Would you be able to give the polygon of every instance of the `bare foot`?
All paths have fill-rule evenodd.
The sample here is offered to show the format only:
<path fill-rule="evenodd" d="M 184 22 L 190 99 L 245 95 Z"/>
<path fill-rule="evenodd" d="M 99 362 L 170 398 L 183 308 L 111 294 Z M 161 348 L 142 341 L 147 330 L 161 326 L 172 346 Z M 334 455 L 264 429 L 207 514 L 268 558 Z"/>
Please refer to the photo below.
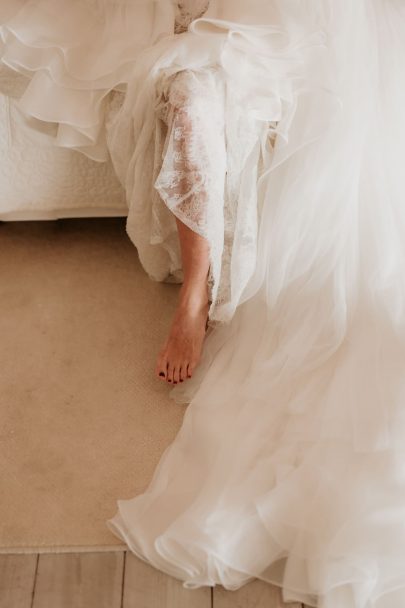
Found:
<path fill-rule="evenodd" d="M 159 379 L 175 384 L 191 377 L 200 357 L 207 327 L 209 304 L 208 300 L 205 296 L 189 298 L 180 296 L 178 305 L 176 309 L 168 337 L 158 356 L 155 372 Z"/>

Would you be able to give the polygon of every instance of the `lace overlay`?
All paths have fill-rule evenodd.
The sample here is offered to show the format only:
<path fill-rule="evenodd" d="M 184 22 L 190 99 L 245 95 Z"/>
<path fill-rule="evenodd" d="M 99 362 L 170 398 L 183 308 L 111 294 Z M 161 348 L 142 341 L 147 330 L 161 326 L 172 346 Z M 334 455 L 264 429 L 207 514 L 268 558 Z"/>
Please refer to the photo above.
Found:
<path fill-rule="evenodd" d="M 207 11 L 209 4 L 209 0 L 181 0 L 177 2 L 177 7 L 175 25 L 175 33 L 177 34 L 185 32 L 188 28 L 189 24 L 195 19 L 200 17 Z"/>
<path fill-rule="evenodd" d="M 118 94 L 110 103 L 110 114 L 107 123 L 108 138 L 116 171 L 127 192 L 129 208 L 126 232 L 137 247 L 141 263 L 152 279 L 180 284 L 183 280 L 182 260 L 176 217 L 208 241 L 210 254 L 208 283 L 210 300 L 209 325 L 228 322 L 232 317 L 256 264 L 258 219 L 257 180 L 263 145 L 270 145 L 273 125 L 256 119 L 246 100 L 246 91 L 235 81 L 225 75 L 222 66 L 212 63 L 198 68 L 177 69 L 161 67 L 148 85 L 148 102 L 142 102 L 134 83 L 125 97 Z M 207 7 L 207 2 L 179 3 L 176 30 L 183 29 Z M 178 39 L 189 36 L 187 32 L 179 35 Z"/>
<path fill-rule="evenodd" d="M 237 111 L 233 103 L 235 96 L 227 89 L 221 69 L 214 66 L 202 71 L 185 70 L 169 75 L 162 73 L 157 90 L 158 100 L 156 108 L 157 119 L 154 182 L 154 187 L 159 196 L 153 196 L 152 231 L 152 242 L 165 244 L 173 261 L 179 256 L 177 244 L 175 250 L 168 245 L 168 230 L 166 210 L 162 209 L 162 203 L 185 224 L 208 241 L 210 248 L 210 268 L 208 282 L 211 304 L 209 314 L 210 324 L 228 321 L 233 314 L 242 291 L 254 267 L 256 258 L 257 230 L 256 171 L 259 155 L 259 133 L 257 122 L 247 117 L 242 105 Z M 240 198 L 241 170 L 251 158 L 250 178 L 244 182 L 246 193 Z M 181 266 L 181 259 L 176 259 L 174 266 Z"/>
<path fill-rule="evenodd" d="M 220 275 L 223 244 L 223 206 L 226 166 L 226 157 L 224 129 L 223 83 L 216 70 L 197 76 L 193 71 L 182 71 L 162 82 L 164 89 L 156 112 L 168 129 L 163 151 L 163 162 L 155 183 L 155 187 L 168 207 L 179 219 L 193 230 L 208 240 L 210 245 L 210 269 L 208 281 L 211 302 L 217 301 L 218 284 Z"/>

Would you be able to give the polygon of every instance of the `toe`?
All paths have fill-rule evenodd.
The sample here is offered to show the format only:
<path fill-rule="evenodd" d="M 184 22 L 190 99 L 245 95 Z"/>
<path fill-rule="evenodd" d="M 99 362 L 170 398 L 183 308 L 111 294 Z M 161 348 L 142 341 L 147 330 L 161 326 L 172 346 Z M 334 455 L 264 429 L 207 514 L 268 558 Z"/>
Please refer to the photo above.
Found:
<path fill-rule="evenodd" d="M 180 364 L 176 364 L 173 371 L 173 383 L 176 384 L 179 382 L 180 378 L 179 379 Z"/>
<path fill-rule="evenodd" d="M 185 375 L 183 370 L 186 369 L 184 364 L 180 367 L 179 372 L 179 382 L 183 382 L 185 378 Z"/>
<path fill-rule="evenodd" d="M 168 362 L 166 378 L 168 383 L 173 384 L 173 365 L 170 363 L 172 362 Z"/>
<path fill-rule="evenodd" d="M 187 378 L 191 378 L 193 372 L 193 368 L 190 362 L 187 366 Z"/>
<path fill-rule="evenodd" d="M 155 372 L 156 376 L 162 381 L 166 381 L 166 377 L 167 363 L 166 359 L 162 357 L 159 357 L 156 365 Z"/>

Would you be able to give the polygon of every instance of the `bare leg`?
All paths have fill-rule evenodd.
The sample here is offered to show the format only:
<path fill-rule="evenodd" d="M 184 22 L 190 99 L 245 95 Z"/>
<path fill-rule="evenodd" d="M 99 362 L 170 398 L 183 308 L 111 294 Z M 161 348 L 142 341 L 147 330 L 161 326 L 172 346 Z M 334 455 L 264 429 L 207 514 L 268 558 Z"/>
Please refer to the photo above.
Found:
<path fill-rule="evenodd" d="M 207 280 L 209 268 L 209 249 L 207 240 L 189 228 L 176 217 L 181 250 L 184 279 L 180 292 L 177 306 L 171 326 L 168 337 L 158 357 L 155 371 L 159 378 L 170 383 L 176 384 L 191 376 L 200 356 L 205 335 L 209 304 Z"/>
<path fill-rule="evenodd" d="M 158 356 L 155 371 L 159 379 L 175 384 L 191 377 L 200 357 L 204 340 L 209 306 L 209 297 L 207 281 L 210 267 L 209 240 L 202 235 L 207 233 L 207 222 L 223 221 L 220 201 L 223 194 L 225 174 L 225 139 L 223 133 L 223 101 L 217 90 L 215 81 L 207 75 L 205 82 L 201 74 L 198 78 L 193 72 L 187 70 L 177 73 L 170 84 L 167 100 L 168 115 L 164 119 L 172 136 L 170 153 L 167 168 L 164 159 L 162 168 L 163 180 L 157 179 L 157 188 L 162 198 L 186 217 L 196 229 L 190 228 L 174 214 L 178 231 L 184 279 L 180 291 L 178 303 L 168 336 Z M 170 176 L 168 180 L 165 175 L 166 170 Z"/>

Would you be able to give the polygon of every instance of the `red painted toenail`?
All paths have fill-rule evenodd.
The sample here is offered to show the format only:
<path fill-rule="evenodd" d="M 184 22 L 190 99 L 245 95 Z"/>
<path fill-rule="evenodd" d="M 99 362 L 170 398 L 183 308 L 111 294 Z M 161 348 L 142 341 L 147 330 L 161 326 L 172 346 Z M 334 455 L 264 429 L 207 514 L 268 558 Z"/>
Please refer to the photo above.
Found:
<path fill-rule="evenodd" d="M 164 372 L 160 372 L 159 375 L 160 376 L 164 376 L 165 375 Z"/>

